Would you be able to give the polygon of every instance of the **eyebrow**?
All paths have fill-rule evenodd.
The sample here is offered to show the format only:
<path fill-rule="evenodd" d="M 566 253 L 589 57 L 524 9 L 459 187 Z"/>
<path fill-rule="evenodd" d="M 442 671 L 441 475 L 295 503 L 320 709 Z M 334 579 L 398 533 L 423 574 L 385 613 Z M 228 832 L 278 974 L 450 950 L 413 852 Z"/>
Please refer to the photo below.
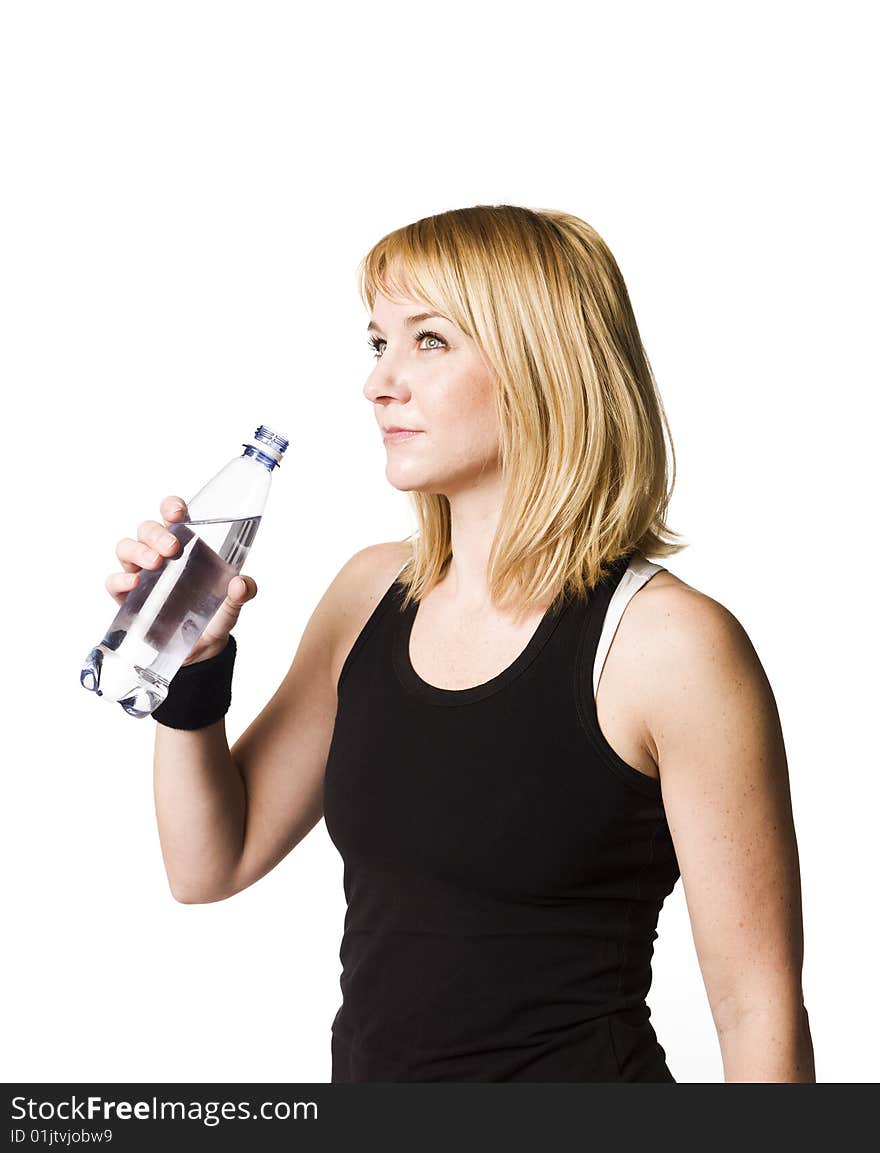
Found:
<path fill-rule="evenodd" d="M 428 319 L 435 318 L 446 320 L 449 319 L 439 314 L 429 312 L 416 314 L 409 317 L 404 321 L 405 326 L 409 327 Z M 367 327 L 367 331 L 381 331 L 380 326 L 372 319 Z"/>

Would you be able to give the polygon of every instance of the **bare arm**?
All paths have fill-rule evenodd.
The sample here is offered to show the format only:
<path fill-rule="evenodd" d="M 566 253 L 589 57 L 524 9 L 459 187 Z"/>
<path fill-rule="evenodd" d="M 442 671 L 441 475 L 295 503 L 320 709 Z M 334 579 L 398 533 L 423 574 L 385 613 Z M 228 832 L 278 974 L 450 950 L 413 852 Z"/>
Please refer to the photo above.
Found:
<path fill-rule="evenodd" d="M 223 721 L 190 733 L 157 726 L 154 769 L 156 811 L 163 857 L 175 899 L 191 904 L 223 900 L 257 881 L 283 859 L 313 828 L 323 815 L 323 781 L 336 715 L 338 673 L 348 649 L 403 562 L 399 542 L 362 549 L 343 566 L 319 602 L 306 627 L 288 673 L 266 706 L 230 749 Z"/>
<path fill-rule="evenodd" d="M 752 644 L 737 619 L 720 604 L 688 587 L 664 591 L 665 604 L 650 642 L 650 668 L 645 687 L 649 725 L 660 772 L 663 800 L 681 871 L 697 954 L 719 1039 L 726 1081 L 815 1082 L 811 1036 L 802 990 L 803 934 L 799 864 L 783 736 L 772 690 Z"/>
<path fill-rule="evenodd" d="M 252 883 L 292 849 L 321 818 L 323 773 L 335 716 L 335 686 L 331 677 L 335 627 L 334 608 L 347 571 L 344 567 L 313 612 L 287 675 L 269 703 L 231 750 L 223 721 L 195 731 L 181 731 L 157 724 L 154 759 L 154 795 L 161 847 L 171 889 L 176 899 L 190 904 L 222 900 Z M 272 842 L 271 852 L 266 852 L 266 837 Z"/>
<path fill-rule="evenodd" d="M 247 801 L 244 781 L 227 743 L 225 720 L 195 731 L 176 730 L 157 723 L 154 750 L 154 797 L 161 849 L 172 893 L 177 900 L 188 903 L 214 899 L 225 893 L 229 878 L 241 854 Z"/>

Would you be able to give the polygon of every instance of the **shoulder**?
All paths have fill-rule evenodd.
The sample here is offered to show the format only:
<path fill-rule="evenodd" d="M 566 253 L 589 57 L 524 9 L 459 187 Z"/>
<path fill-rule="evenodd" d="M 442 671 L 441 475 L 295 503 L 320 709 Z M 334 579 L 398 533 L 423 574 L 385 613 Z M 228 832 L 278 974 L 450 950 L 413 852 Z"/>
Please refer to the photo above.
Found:
<path fill-rule="evenodd" d="M 388 580 L 380 595 L 384 594 L 393 579 L 410 555 L 411 547 L 408 540 L 379 543 L 367 546 L 353 554 L 342 567 L 337 578 L 341 586 L 356 597 L 361 593 L 368 595 L 378 581 L 381 584 L 387 574 Z"/>
<path fill-rule="evenodd" d="M 722 603 L 688 584 L 664 569 L 649 580 L 633 603 L 640 628 L 648 643 L 648 656 L 656 671 L 672 671 L 685 658 L 695 659 L 702 664 L 709 660 L 742 658 L 754 650 L 745 629 L 735 615 Z"/>
<path fill-rule="evenodd" d="M 331 586 L 334 629 L 332 664 L 333 681 L 335 685 L 349 651 L 378 604 L 389 588 L 411 553 L 411 547 L 408 540 L 379 543 L 365 547 L 352 555 L 339 571 Z"/>
<path fill-rule="evenodd" d="M 631 634 L 638 639 L 640 692 L 645 726 L 653 752 L 662 765 L 663 746 L 670 747 L 686 739 L 687 730 L 703 729 L 706 720 L 728 714 L 735 703 L 741 715 L 774 712 L 772 692 L 754 646 L 740 620 L 723 604 L 663 569 L 650 579 L 632 602 Z"/>

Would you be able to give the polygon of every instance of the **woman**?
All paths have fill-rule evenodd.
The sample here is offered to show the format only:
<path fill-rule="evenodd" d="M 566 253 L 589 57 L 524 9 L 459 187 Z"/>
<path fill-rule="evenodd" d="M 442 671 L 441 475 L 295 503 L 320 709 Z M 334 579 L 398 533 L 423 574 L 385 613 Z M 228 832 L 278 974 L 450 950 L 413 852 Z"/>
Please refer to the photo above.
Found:
<path fill-rule="evenodd" d="M 673 1081 L 646 1002 L 659 907 L 681 875 L 728 1081 L 813 1081 L 813 1054 L 801 983 L 802 931 L 799 871 L 782 734 L 771 688 L 747 635 L 730 611 L 648 559 L 681 551 L 663 520 L 669 498 L 663 410 L 618 266 L 604 242 L 586 222 L 562 212 L 480 205 L 424 219 L 384 237 L 362 262 L 362 288 L 376 363 L 363 391 L 383 432 L 390 484 L 413 495 L 419 533 L 361 550 L 345 564 L 319 601 L 282 685 L 230 751 L 223 727 L 236 644 L 229 633 L 257 586 L 251 576 L 232 579 L 227 598 L 156 713 L 155 791 L 162 850 L 173 894 L 184 903 L 222 900 L 256 882 L 300 842 L 322 816 L 343 858 L 347 911 L 341 951 L 343 1000 L 332 1029 L 332 1081 Z M 128 575 L 173 553 L 177 543 L 159 522 L 146 522 L 116 553 Z M 114 573 L 106 585 L 119 601 L 133 578 Z M 166 525 L 185 515 L 180 500 L 161 505 Z"/>

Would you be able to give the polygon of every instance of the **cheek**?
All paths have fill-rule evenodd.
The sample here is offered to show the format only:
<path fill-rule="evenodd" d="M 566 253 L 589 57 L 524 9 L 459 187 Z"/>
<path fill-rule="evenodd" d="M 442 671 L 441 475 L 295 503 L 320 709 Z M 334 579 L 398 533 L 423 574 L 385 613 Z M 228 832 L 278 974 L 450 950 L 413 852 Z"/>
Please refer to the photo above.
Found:
<path fill-rule="evenodd" d="M 471 414 L 470 419 L 474 437 L 478 439 L 481 445 L 497 445 L 499 432 L 498 421 L 493 392 L 485 384 L 480 392 L 475 392 L 471 397 Z"/>
<path fill-rule="evenodd" d="M 499 433 L 496 414 L 493 405 L 481 409 L 478 415 L 474 420 L 474 434 L 482 447 L 494 449 L 498 446 L 499 438 Z"/>
<path fill-rule="evenodd" d="M 444 424 L 458 431 L 463 439 L 484 441 L 498 438 L 498 421 L 492 384 L 482 374 L 476 373 L 459 378 L 453 385 L 443 390 L 442 408 Z"/>

